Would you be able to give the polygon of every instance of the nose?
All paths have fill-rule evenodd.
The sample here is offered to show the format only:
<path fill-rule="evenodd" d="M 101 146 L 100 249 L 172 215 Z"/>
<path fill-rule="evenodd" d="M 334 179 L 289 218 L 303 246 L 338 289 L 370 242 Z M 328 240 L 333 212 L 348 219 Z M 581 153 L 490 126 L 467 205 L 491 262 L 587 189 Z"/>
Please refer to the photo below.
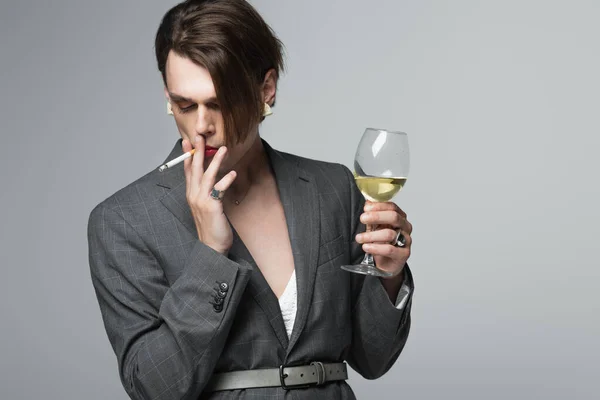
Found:
<path fill-rule="evenodd" d="M 197 109 L 197 118 L 196 122 L 195 127 L 196 134 L 205 136 L 209 136 L 215 133 L 215 127 L 209 112 L 208 112 L 207 108 L 203 106 L 199 106 Z"/>

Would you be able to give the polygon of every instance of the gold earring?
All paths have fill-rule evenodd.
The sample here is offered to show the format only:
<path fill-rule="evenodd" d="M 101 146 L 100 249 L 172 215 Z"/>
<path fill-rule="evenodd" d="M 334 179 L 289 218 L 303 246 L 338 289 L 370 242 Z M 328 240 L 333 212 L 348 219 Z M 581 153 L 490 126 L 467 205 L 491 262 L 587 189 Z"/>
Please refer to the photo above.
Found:
<path fill-rule="evenodd" d="M 170 115 L 174 115 L 173 112 L 171 103 L 168 100 L 167 103 L 167 114 Z"/>
<path fill-rule="evenodd" d="M 264 105 L 263 109 L 263 113 L 262 116 L 265 117 L 266 117 L 273 114 L 272 110 L 269 104 L 265 102 Z"/>

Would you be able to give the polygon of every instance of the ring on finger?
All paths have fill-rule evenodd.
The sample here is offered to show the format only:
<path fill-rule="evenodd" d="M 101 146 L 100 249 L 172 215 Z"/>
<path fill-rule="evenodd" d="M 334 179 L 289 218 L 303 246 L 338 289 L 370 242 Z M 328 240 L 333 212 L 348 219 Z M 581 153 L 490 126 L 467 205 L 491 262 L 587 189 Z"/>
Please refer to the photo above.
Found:
<path fill-rule="evenodd" d="M 216 200 L 222 200 L 224 196 L 225 190 L 220 190 L 216 189 L 213 187 L 210 194 L 210 197 Z"/>
<path fill-rule="evenodd" d="M 401 231 L 398 231 L 395 238 L 391 243 L 393 245 L 397 247 L 405 247 L 406 245 L 406 239 L 402 233 Z"/>

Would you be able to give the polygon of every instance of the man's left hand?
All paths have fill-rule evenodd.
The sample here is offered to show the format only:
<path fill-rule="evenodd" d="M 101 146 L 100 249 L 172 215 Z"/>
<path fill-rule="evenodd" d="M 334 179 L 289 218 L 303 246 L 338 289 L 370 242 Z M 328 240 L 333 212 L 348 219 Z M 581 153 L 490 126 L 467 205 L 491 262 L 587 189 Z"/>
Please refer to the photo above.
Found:
<path fill-rule="evenodd" d="M 412 240 L 411 236 L 412 230 L 412 224 L 408 222 L 406 213 L 397 205 L 392 202 L 372 202 L 367 200 L 364 207 L 364 212 L 360 218 L 361 222 L 372 227 L 372 231 L 359 234 L 356 237 L 356 241 L 362 245 L 363 251 L 370 253 L 374 256 L 376 266 L 381 270 L 392 273 L 393 277 L 399 275 L 403 270 L 410 255 L 411 251 Z M 399 248 L 394 242 L 399 231 L 405 239 L 405 246 Z"/>

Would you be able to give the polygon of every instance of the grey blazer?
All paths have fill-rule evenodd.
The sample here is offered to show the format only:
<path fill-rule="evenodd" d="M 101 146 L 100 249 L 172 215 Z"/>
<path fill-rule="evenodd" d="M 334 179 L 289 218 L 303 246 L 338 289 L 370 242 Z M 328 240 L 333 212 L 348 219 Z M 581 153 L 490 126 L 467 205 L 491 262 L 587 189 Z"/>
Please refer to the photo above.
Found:
<path fill-rule="evenodd" d="M 225 257 L 199 241 L 185 194 L 183 163 L 162 173 L 154 170 L 101 202 L 90 214 L 88 225 L 89 260 L 92 280 L 108 337 L 116 355 L 122 384 L 131 399 L 356 399 L 346 381 L 305 389 L 265 388 L 203 393 L 203 389 L 213 373 L 218 372 L 308 364 L 312 361 L 333 362 L 345 361 L 368 380 L 380 377 L 391 367 L 403 349 L 409 333 L 412 291 L 404 310 L 396 309 L 377 278 L 348 273 L 340 269 L 341 264 L 360 261 L 364 253 L 352 238 L 365 226 L 358 221 L 364 202 L 350 171 L 343 165 L 312 160 L 274 150 L 263 141 L 275 175 L 288 226 L 297 278 L 298 308 L 292 335 L 288 339 L 277 299 L 234 229 L 234 245 Z M 221 306 L 215 303 L 217 290 L 223 283 L 228 289 Z M 180 138 L 166 160 L 182 155 Z M 406 267 L 406 279 L 414 289 L 411 271 Z"/>

